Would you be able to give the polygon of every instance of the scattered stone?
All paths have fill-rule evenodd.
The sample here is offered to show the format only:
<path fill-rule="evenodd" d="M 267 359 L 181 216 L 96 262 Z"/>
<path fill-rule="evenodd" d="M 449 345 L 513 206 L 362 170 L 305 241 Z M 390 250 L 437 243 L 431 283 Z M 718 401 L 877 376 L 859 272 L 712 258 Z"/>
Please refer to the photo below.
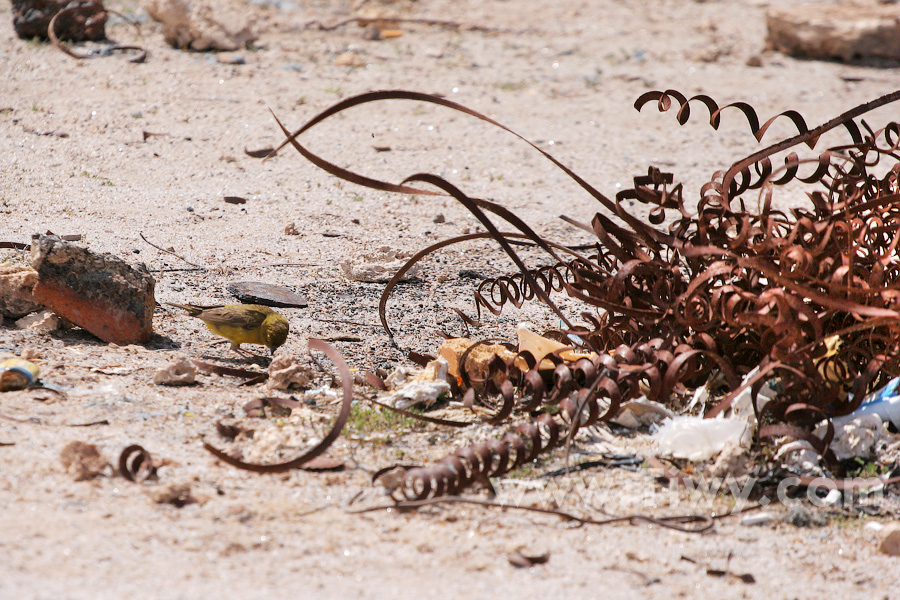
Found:
<path fill-rule="evenodd" d="M 746 526 L 763 526 L 771 524 L 774 520 L 774 514 L 767 512 L 758 512 L 746 516 L 741 519 L 741 525 Z"/>
<path fill-rule="evenodd" d="M 221 53 L 217 55 L 217 61 L 221 64 L 238 65 L 242 65 L 246 64 L 246 59 L 243 54 L 233 53 Z"/>
<path fill-rule="evenodd" d="M 284 234 L 293 236 L 300 235 L 300 231 L 296 226 L 295 222 L 290 222 L 285 226 L 284 230 Z"/>
<path fill-rule="evenodd" d="M 163 35 L 167 43 L 176 48 L 198 51 L 234 51 L 244 48 L 257 39 L 253 14 L 248 7 L 248 3 L 238 0 L 145 0 L 144 7 L 150 17 L 162 23 Z"/>
<path fill-rule="evenodd" d="M 800 503 L 790 508 L 784 518 L 784 521 L 796 527 L 821 527 L 827 525 L 827 520 L 824 516 L 810 510 Z"/>
<path fill-rule="evenodd" d="M 32 290 L 38 278 L 37 272 L 29 266 L 19 265 L 0 265 L 0 316 L 9 317 L 13 319 L 18 319 L 41 309 L 41 305 L 34 297 Z"/>
<path fill-rule="evenodd" d="M 27 329 L 39 333 L 44 334 L 52 332 L 60 328 L 60 320 L 56 314 L 48 310 L 43 310 L 23 317 L 15 322 L 16 327 L 20 329 Z"/>
<path fill-rule="evenodd" d="M 186 483 L 173 483 L 151 490 L 149 494 L 154 503 L 163 504 L 171 504 L 178 508 L 191 504 L 205 504 L 208 499 L 207 497 L 196 497 L 191 494 L 190 484 Z"/>
<path fill-rule="evenodd" d="M 445 216 L 442 214 L 437 214 L 433 219 L 433 223 L 438 224 L 446 223 L 445 222 Z"/>
<path fill-rule="evenodd" d="M 369 41 L 377 41 L 381 39 L 381 31 L 375 24 L 370 24 L 363 29 L 362 38 Z"/>
<path fill-rule="evenodd" d="M 879 533 L 879 552 L 892 556 L 900 556 L 900 524 L 894 523 L 883 528 Z"/>
<path fill-rule="evenodd" d="M 65 7 L 72 8 L 56 19 L 55 32 L 59 39 L 74 41 L 105 41 L 105 25 L 108 15 L 100 1 L 41 0 L 13 0 L 13 25 L 17 35 L 21 39 L 37 38 L 47 40 L 50 20 Z"/>
<path fill-rule="evenodd" d="M 388 246 L 382 246 L 371 252 L 354 254 L 348 259 L 341 261 L 340 265 L 344 273 L 350 280 L 374 283 L 387 283 L 393 276 L 407 261 L 412 254 L 394 249 Z M 415 265 L 407 271 L 401 281 L 407 281 L 417 276 L 420 271 L 419 265 Z"/>
<path fill-rule="evenodd" d="M 180 386 L 193 385 L 196 381 L 197 367 L 188 357 L 182 354 L 178 354 L 172 362 L 167 365 L 156 370 L 153 379 L 154 384 L 159 385 Z"/>
<path fill-rule="evenodd" d="M 76 481 L 91 479 L 101 474 L 109 464 L 108 460 L 95 445 L 79 441 L 72 441 L 65 445 L 60 453 L 60 459 L 66 472 L 73 476 Z"/>
<path fill-rule="evenodd" d="M 836 59 L 845 60 L 875 58 L 900 60 L 900 21 L 896 7 L 842 3 L 831 5 L 819 4 L 790 7 L 770 7 L 766 13 L 767 29 L 767 47 L 793 56 L 823 59 Z"/>
<path fill-rule="evenodd" d="M 763 65 L 762 57 L 758 53 L 748 58 L 745 62 L 746 66 L 753 67 L 762 67 Z"/>
<path fill-rule="evenodd" d="M 749 450 L 738 443 L 728 443 L 719 455 L 710 470 L 710 476 L 721 479 L 742 477 L 748 474 L 749 470 Z"/>
<path fill-rule="evenodd" d="M 33 360 L 40 357 L 41 353 L 40 349 L 28 347 L 22 350 L 20 357 L 25 360 Z"/>
<path fill-rule="evenodd" d="M 828 493 L 825 498 L 822 499 L 822 504 L 829 507 L 838 505 L 842 501 L 843 494 L 841 490 L 835 489 L 831 489 Z"/>
<path fill-rule="evenodd" d="M 335 63 L 336 65 L 341 66 L 362 67 L 366 65 L 366 62 L 355 52 L 349 51 L 341 54 L 336 58 Z"/>
<path fill-rule="evenodd" d="M 288 390 L 294 388 L 304 388 L 308 387 L 314 374 L 310 366 L 299 362 L 296 358 L 290 355 L 282 354 L 274 357 L 271 362 L 268 370 L 269 376 L 266 382 L 267 389 L 274 390 Z"/>
<path fill-rule="evenodd" d="M 88 250 L 63 241 L 58 236 L 34 236 L 32 243 L 32 263 L 38 274 L 38 280 L 34 288 L 34 295 L 37 300 L 60 316 L 83 328 L 104 341 L 122 345 L 148 342 L 152 333 L 152 320 L 155 304 L 154 290 L 155 281 L 144 265 L 131 266 L 119 258 L 109 254 L 98 255 Z"/>
<path fill-rule="evenodd" d="M 648 400 L 647 397 L 642 397 L 629 401 L 621 406 L 619 414 L 611 420 L 612 422 L 621 425 L 630 429 L 637 429 L 643 426 L 647 426 L 660 423 L 665 419 L 674 417 L 674 413 L 658 402 Z"/>

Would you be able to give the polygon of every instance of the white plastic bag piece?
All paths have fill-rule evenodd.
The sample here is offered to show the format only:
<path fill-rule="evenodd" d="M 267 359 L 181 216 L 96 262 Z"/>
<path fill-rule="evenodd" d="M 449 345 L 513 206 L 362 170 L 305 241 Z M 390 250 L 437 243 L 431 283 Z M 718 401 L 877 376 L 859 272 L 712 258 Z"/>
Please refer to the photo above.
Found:
<path fill-rule="evenodd" d="M 693 461 L 703 461 L 708 460 L 720 453 L 729 442 L 744 446 L 749 445 L 751 436 L 750 426 L 745 420 L 725 418 L 706 419 L 690 416 L 678 416 L 671 419 L 666 419 L 655 436 L 661 454 Z"/>

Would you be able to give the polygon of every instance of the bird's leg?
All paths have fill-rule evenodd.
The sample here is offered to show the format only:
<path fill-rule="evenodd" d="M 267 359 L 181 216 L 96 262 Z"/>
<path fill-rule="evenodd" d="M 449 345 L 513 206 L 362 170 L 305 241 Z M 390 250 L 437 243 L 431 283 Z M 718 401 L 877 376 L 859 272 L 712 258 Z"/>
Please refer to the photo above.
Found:
<path fill-rule="evenodd" d="M 240 345 L 232 342 L 231 345 L 231 349 L 246 358 L 256 359 L 259 358 L 264 358 L 260 355 L 258 355 L 246 350 L 240 348 Z"/>

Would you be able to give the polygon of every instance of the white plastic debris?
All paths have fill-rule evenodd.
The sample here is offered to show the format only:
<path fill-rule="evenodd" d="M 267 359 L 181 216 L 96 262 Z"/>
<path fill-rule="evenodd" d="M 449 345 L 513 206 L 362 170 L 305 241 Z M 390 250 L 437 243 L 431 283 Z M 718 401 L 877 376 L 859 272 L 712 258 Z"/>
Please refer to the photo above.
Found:
<path fill-rule="evenodd" d="M 836 457 L 840 460 L 857 457 L 868 460 L 875 457 L 877 444 L 883 440 L 888 441 L 892 439 L 885 430 L 885 424 L 877 414 L 867 414 L 839 423 L 835 422 L 835 436 L 830 446 Z M 820 425 L 814 433 L 818 435 L 823 435 L 825 425 Z"/>
<path fill-rule="evenodd" d="M 450 393 L 451 387 L 447 380 L 449 364 L 444 358 L 440 357 L 428 363 L 424 369 L 413 369 L 406 367 L 399 367 L 384 381 L 391 393 L 385 402 L 397 408 L 406 409 L 418 405 L 431 406 L 441 395 Z"/>
<path fill-rule="evenodd" d="M 288 390 L 294 388 L 304 388 L 309 386 L 313 372 L 310 366 L 300 362 L 293 356 L 285 354 L 275 355 L 270 364 L 268 370 L 269 377 L 266 382 L 267 389 L 274 390 Z"/>
<path fill-rule="evenodd" d="M 655 436 L 661 454 L 693 461 L 703 461 L 708 460 L 720 453 L 729 442 L 744 445 L 750 445 L 751 431 L 749 424 L 741 419 L 724 418 L 706 419 L 690 416 L 677 416 L 665 420 Z"/>
<path fill-rule="evenodd" d="M 159 385 L 180 386 L 191 385 L 195 383 L 197 368 L 184 354 L 179 354 L 174 357 L 174 360 L 167 365 L 158 369 L 154 374 L 153 383 Z"/>
<path fill-rule="evenodd" d="M 747 386 L 736 396 L 731 405 L 731 417 L 745 420 L 751 425 L 751 431 L 756 429 L 757 424 L 752 402 L 752 386 Z M 766 381 L 757 392 L 757 409 L 760 410 L 770 401 L 777 397 L 777 391 Z M 744 381 L 747 381 L 758 373 L 760 367 L 756 367 L 745 376 Z"/>
<path fill-rule="evenodd" d="M 767 512 L 758 512 L 746 516 L 741 519 L 741 525 L 746 526 L 762 526 L 770 524 L 774 521 L 774 514 Z"/>
<path fill-rule="evenodd" d="M 813 474 L 817 475 L 821 474 L 820 459 L 819 455 L 808 441 L 804 440 L 797 440 L 782 445 L 776 453 L 773 459 L 782 461 L 782 465 L 793 472 L 812 475 Z"/>
<path fill-rule="evenodd" d="M 675 416 L 668 408 L 657 402 L 649 400 L 642 396 L 642 397 L 629 401 L 622 405 L 619 414 L 611 420 L 612 422 L 631 429 L 637 429 L 643 426 L 657 424 L 663 421 L 667 418 L 671 418 Z"/>

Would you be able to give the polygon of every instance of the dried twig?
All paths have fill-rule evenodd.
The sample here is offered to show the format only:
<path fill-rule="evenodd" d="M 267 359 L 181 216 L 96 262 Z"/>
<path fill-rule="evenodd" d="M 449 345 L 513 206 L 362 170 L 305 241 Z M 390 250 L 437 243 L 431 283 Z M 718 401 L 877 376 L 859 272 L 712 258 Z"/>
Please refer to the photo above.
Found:
<path fill-rule="evenodd" d="M 142 240 L 149 245 L 160 251 L 171 255 L 188 264 L 201 270 L 207 270 L 207 268 L 196 264 L 189 261 L 172 250 L 165 249 L 151 242 L 146 238 L 142 232 L 139 232 L 139 235 Z"/>

